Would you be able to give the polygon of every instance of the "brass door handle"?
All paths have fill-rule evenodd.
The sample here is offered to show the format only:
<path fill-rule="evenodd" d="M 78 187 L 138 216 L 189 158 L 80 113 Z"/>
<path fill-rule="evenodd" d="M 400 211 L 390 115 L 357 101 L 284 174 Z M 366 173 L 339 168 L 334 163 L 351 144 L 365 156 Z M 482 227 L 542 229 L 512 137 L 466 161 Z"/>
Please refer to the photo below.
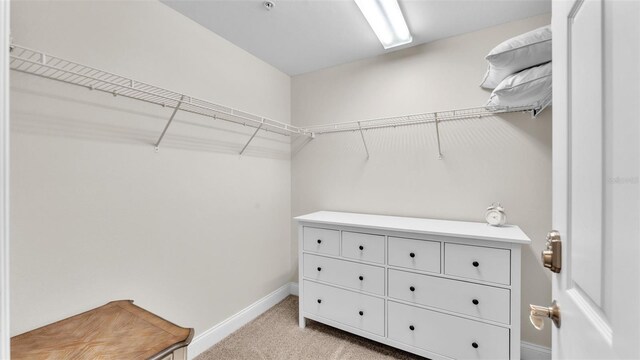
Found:
<path fill-rule="evenodd" d="M 544 327 L 544 321 L 546 318 L 550 318 L 556 327 L 560 328 L 561 323 L 560 316 L 560 310 L 555 300 L 554 300 L 551 306 L 547 307 L 535 305 L 530 305 L 530 316 L 529 318 L 532 325 L 538 330 L 542 330 Z"/>
<path fill-rule="evenodd" d="M 555 273 L 560 273 L 562 266 L 562 244 L 560 234 L 557 230 L 551 230 L 547 235 L 546 249 L 542 251 L 541 255 L 543 266 L 551 271 Z"/>

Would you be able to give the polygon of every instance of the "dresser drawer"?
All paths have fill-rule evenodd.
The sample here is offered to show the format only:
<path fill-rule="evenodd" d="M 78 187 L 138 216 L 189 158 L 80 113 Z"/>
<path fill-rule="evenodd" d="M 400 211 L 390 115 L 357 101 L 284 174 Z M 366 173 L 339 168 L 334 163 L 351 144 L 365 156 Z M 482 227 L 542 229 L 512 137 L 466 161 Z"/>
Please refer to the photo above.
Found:
<path fill-rule="evenodd" d="M 345 257 L 365 261 L 380 263 L 384 263 L 385 261 L 384 236 L 343 231 L 342 236 L 342 256 Z"/>
<path fill-rule="evenodd" d="M 433 241 L 427 241 L 393 237 L 388 237 L 388 259 L 389 265 L 429 272 L 440 273 L 440 243 Z"/>
<path fill-rule="evenodd" d="M 306 280 L 304 280 L 303 303 L 304 311 L 331 320 L 381 336 L 384 336 L 384 317 L 385 313 L 384 300 L 360 293 L 344 290 Z"/>
<path fill-rule="evenodd" d="M 375 266 L 330 258 L 309 254 L 304 254 L 303 261 L 303 273 L 305 278 L 326 282 L 343 286 L 380 295 L 385 295 L 384 286 L 385 282 L 384 276 L 385 272 L 384 268 Z"/>
<path fill-rule="evenodd" d="M 510 273 L 510 250 L 475 246 L 445 243 L 445 274 L 489 282 L 507 285 L 511 284 Z"/>
<path fill-rule="evenodd" d="M 393 340 L 444 356 L 459 359 L 508 359 L 510 346 L 509 335 L 509 329 L 462 318 L 389 301 L 388 306 L 388 337 Z"/>
<path fill-rule="evenodd" d="M 510 290 L 436 277 L 395 270 L 389 270 L 388 286 L 389 292 L 389 297 L 459 313 L 506 324 L 510 324 Z"/>
<path fill-rule="evenodd" d="M 303 234 L 304 250 L 314 252 L 338 256 L 340 252 L 340 231 L 309 227 L 304 227 Z"/>

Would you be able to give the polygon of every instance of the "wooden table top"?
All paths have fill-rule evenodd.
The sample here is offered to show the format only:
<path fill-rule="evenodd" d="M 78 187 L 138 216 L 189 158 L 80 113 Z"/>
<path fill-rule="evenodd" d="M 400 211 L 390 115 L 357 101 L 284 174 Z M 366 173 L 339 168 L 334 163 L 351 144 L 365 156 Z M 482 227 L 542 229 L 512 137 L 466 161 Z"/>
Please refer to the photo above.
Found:
<path fill-rule="evenodd" d="M 112 302 L 94 309 L 11 338 L 11 360 L 64 359 L 160 359 L 175 350 L 189 344 L 193 336 L 193 329 L 180 327 L 149 312 L 133 304 L 131 299 Z"/>

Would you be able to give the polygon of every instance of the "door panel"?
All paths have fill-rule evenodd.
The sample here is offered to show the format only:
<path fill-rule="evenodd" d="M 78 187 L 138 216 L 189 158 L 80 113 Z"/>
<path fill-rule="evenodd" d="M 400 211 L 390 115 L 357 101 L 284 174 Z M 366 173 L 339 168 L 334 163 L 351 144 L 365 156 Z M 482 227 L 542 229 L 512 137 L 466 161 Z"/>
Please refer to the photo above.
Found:
<path fill-rule="evenodd" d="M 571 204 L 569 233 L 572 239 L 580 239 L 571 243 L 571 265 L 574 271 L 570 274 L 574 287 L 597 306 L 601 306 L 602 280 L 600 275 L 602 271 L 602 139 L 603 135 L 602 90 L 602 53 L 601 49 L 602 27 L 602 3 L 598 1 L 586 1 L 578 4 L 569 16 L 568 25 L 568 56 L 569 84 L 568 93 L 570 107 L 568 117 L 570 133 L 570 200 Z"/>
<path fill-rule="evenodd" d="M 552 2 L 553 58 L 553 226 L 560 232 L 563 243 L 563 264 L 561 272 L 553 275 L 553 297 L 557 300 L 561 315 L 561 328 L 553 328 L 553 359 L 600 359 L 640 358 L 640 280 L 640 265 L 637 259 L 640 255 L 640 193 L 639 189 L 640 133 L 640 2 L 609 0 L 570 0 Z"/>

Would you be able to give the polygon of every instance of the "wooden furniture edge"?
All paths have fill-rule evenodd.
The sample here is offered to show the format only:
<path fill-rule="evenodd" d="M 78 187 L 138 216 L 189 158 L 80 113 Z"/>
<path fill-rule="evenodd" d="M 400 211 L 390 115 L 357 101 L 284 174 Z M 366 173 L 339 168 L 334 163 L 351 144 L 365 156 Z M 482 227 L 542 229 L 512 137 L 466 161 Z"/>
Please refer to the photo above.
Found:
<path fill-rule="evenodd" d="M 111 301 L 105 304 L 82 312 L 56 321 L 39 327 L 11 337 L 12 340 L 28 334 L 31 332 L 35 331 L 67 321 L 68 321 L 100 308 L 108 305 L 117 306 L 124 310 L 129 311 L 129 309 L 119 305 L 127 304 L 136 308 L 178 328 L 188 330 L 188 334 L 185 339 L 151 356 L 148 360 L 159 360 L 176 350 L 189 345 L 193 338 L 195 333 L 194 328 L 187 328 L 177 325 L 174 323 L 149 311 L 134 304 L 134 300 L 128 299 L 118 300 Z M 154 322 L 153 326 L 158 326 Z"/>

